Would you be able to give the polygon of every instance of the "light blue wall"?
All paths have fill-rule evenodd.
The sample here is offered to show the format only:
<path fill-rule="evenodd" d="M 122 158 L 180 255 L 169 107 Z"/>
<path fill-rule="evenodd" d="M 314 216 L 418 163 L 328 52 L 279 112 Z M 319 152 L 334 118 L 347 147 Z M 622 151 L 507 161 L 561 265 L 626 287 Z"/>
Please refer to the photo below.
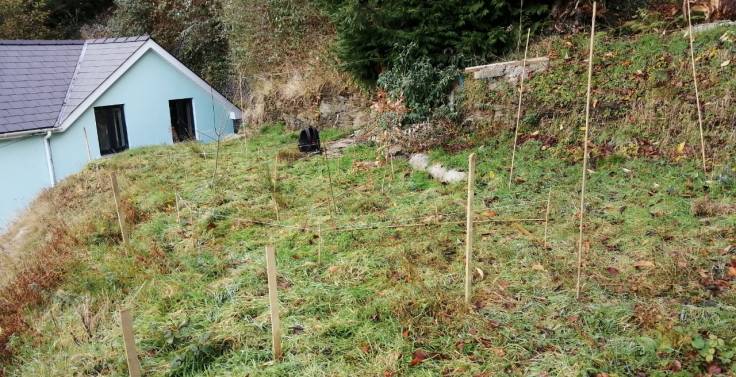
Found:
<path fill-rule="evenodd" d="M 100 157 L 94 113 L 94 107 L 116 105 L 123 105 L 129 144 L 131 148 L 150 145 L 171 144 L 173 140 L 168 101 L 173 99 L 192 98 L 196 134 L 199 141 L 208 142 L 217 140 L 217 130 L 223 135 L 234 133 L 229 110 L 215 100 L 213 105 L 212 95 L 172 66 L 154 51 L 148 51 L 118 80 L 64 133 L 53 135 L 51 142 L 57 179 L 61 179 L 80 170 L 88 160 L 83 133 L 83 127 L 87 130 L 93 160 Z"/>
<path fill-rule="evenodd" d="M 153 51 L 148 51 L 63 133 L 54 133 L 50 140 L 55 174 L 58 181 L 81 170 L 88 161 L 87 147 L 83 136 L 86 128 L 92 159 L 100 158 L 94 113 L 94 107 L 123 104 L 130 148 L 150 145 L 173 144 L 168 101 L 172 99 L 192 98 L 197 139 L 204 142 L 217 141 L 217 131 L 224 135 L 233 133 L 230 110 L 215 100 L 213 105 L 211 94 L 195 83 Z M 43 189 L 50 186 L 42 135 L 0 142 L 0 231 Z"/>
<path fill-rule="evenodd" d="M 44 140 L 43 136 L 33 136 L 20 139 L 0 140 L 0 230 L 10 223 L 20 211 L 26 207 L 40 191 L 50 185 L 50 179 L 46 162 Z"/>

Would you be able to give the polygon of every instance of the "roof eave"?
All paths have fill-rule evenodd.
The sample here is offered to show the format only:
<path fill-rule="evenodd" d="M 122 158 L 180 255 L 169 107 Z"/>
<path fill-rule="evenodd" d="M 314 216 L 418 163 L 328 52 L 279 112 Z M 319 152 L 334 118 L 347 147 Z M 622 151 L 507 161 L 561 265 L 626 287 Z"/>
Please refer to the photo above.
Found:
<path fill-rule="evenodd" d="M 4 133 L 0 133 L 0 140 L 7 140 L 20 138 L 47 134 L 49 132 L 54 132 L 58 130 L 53 127 L 50 128 L 46 128 L 30 130 L 19 131 Z"/>
<path fill-rule="evenodd" d="M 227 110 L 236 114 L 236 117 L 242 118 L 242 110 L 187 67 L 153 40 L 150 36 L 131 56 L 108 77 L 94 90 L 75 108 L 63 119 L 57 124 L 56 128 L 60 133 L 67 129 L 111 86 L 129 70 L 146 52 L 151 51 L 156 53 L 201 87 L 211 91 L 213 98 L 222 104 Z"/>

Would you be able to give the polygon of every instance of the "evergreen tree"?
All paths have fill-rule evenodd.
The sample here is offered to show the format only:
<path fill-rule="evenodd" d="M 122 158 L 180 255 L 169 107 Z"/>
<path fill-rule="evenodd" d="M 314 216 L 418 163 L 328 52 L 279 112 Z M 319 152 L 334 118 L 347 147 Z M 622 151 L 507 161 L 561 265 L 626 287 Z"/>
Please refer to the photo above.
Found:
<path fill-rule="evenodd" d="M 478 60 L 485 61 L 502 52 L 510 46 L 515 46 L 518 38 L 519 14 L 520 1 L 516 0 L 443 0 L 435 1 L 413 0 L 316 0 L 330 17 L 337 30 L 337 54 L 342 61 L 343 67 L 360 80 L 373 82 L 396 54 L 411 43 L 415 43 L 418 57 L 429 57 L 434 64 L 447 65 L 456 55 L 462 55 L 468 60 Z M 526 0 L 524 15 L 534 22 L 547 13 L 548 7 L 544 1 Z M 538 23 L 522 27 L 538 27 Z"/>

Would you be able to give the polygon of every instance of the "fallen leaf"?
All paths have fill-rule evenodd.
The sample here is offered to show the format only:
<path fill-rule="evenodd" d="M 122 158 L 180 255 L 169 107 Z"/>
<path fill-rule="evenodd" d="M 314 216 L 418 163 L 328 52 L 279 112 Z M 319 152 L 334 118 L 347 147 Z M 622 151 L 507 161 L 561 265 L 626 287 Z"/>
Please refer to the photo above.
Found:
<path fill-rule="evenodd" d="M 617 268 L 613 267 L 607 267 L 606 270 L 610 275 L 618 275 L 620 272 Z"/>
<path fill-rule="evenodd" d="M 736 278 L 736 267 L 732 266 L 730 266 L 727 270 L 727 276 L 734 278 Z"/>
<path fill-rule="evenodd" d="M 328 268 L 328 272 L 333 273 L 337 272 L 339 270 L 339 266 L 331 266 Z"/>
<path fill-rule="evenodd" d="M 486 210 L 481 213 L 481 217 L 487 218 L 496 217 L 498 213 L 492 210 Z"/>
<path fill-rule="evenodd" d="M 669 364 L 669 368 L 668 369 L 674 372 L 678 372 L 679 371 L 682 369 L 682 365 L 680 361 L 678 360 L 674 360 Z"/>
<path fill-rule="evenodd" d="M 537 263 L 532 266 L 532 270 L 539 271 L 546 271 L 544 267 L 542 265 Z"/>
<path fill-rule="evenodd" d="M 634 263 L 634 267 L 638 269 L 651 268 L 655 266 L 655 265 L 653 262 L 645 260 L 641 260 Z"/>
<path fill-rule="evenodd" d="M 414 351 L 412 359 L 410 363 L 410 366 L 414 366 L 418 365 L 424 361 L 428 356 L 428 354 L 421 350 L 417 350 L 415 351 Z"/>
<path fill-rule="evenodd" d="M 725 60 L 727 61 L 722 62 L 720 66 L 723 67 L 725 67 L 729 65 L 731 61 L 729 60 Z"/>
<path fill-rule="evenodd" d="M 717 375 L 722 373 L 722 369 L 721 368 L 717 363 L 713 362 L 708 366 L 707 371 L 709 375 Z"/>
<path fill-rule="evenodd" d="M 484 273 L 481 269 L 476 267 L 476 271 L 479 277 L 479 281 L 483 280 L 485 278 L 485 274 Z"/>
<path fill-rule="evenodd" d="M 684 153 L 685 145 L 686 145 L 685 142 L 682 142 L 677 145 L 676 151 L 678 154 L 682 154 Z"/>

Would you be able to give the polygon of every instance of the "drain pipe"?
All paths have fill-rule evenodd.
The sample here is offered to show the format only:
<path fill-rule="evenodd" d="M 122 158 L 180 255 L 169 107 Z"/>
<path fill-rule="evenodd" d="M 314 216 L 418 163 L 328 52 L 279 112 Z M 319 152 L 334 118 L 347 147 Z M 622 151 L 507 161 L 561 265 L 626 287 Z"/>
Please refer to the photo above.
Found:
<path fill-rule="evenodd" d="M 52 134 L 49 130 L 44 138 L 44 143 L 49 176 L 51 183 L 51 187 L 54 187 L 56 182 L 54 171 L 53 161 L 51 153 L 50 143 L 50 139 Z"/>

